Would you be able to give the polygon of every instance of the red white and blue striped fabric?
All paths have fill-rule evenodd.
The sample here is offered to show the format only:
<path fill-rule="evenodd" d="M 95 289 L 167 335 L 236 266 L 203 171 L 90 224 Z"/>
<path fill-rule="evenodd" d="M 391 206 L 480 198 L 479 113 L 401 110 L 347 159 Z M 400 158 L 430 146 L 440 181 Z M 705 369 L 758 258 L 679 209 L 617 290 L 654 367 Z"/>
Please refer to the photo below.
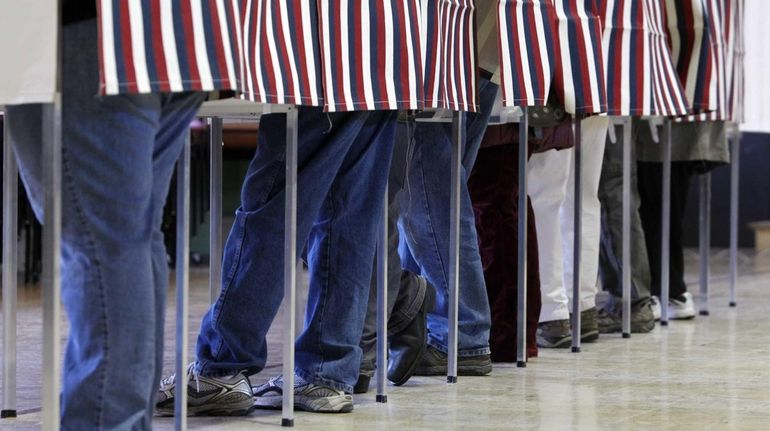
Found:
<path fill-rule="evenodd" d="M 558 46 L 560 55 L 556 71 L 556 89 L 565 107 L 566 112 L 573 114 L 594 114 L 606 112 L 607 104 L 604 55 L 602 45 L 602 24 L 596 2 L 591 0 L 554 0 L 556 13 L 558 20 Z"/>
<path fill-rule="evenodd" d="M 418 0 L 319 0 L 321 30 L 320 41 L 322 57 L 325 106 L 330 111 L 417 109 L 422 106 L 423 94 L 423 80 L 421 56 L 420 23 L 421 18 Z M 293 0 L 297 3 L 307 3 L 307 0 Z"/>
<path fill-rule="evenodd" d="M 667 11 L 666 18 L 668 26 L 669 41 L 673 60 L 693 111 L 699 112 L 716 110 L 718 105 L 718 69 L 717 58 L 712 45 L 712 39 L 715 35 L 709 15 L 708 0 L 666 0 Z"/>
<path fill-rule="evenodd" d="M 319 23 L 318 10 L 314 2 L 290 0 L 282 2 L 252 0 L 239 2 L 241 10 L 241 27 L 238 31 L 242 35 L 245 69 L 240 90 L 246 99 L 267 104 L 290 104 L 320 106 L 324 101 L 322 74 L 322 57 L 318 40 Z"/>
<path fill-rule="evenodd" d="M 704 121 L 715 121 L 728 120 L 731 116 L 728 97 L 732 83 L 731 78 L 732 64 L 728 65 L 728 48 L 727 41 L 729 37 L 728 33 L 732 32 L 732 13 L 730 9 L 732 4 L 725 0 L 706 0 L 709 24 L 710 43 L 714 61 L 714 80 L 716 84 L 716 108 L 708 113 L 703 113 L 692 116 L 687 120 Z"/>
<path fill-rule="evenodd" d="M 727 19 L 725 21 L 725 34 L 727 45 L 727 50 L 726 67 L 728 87 L 727 102 L 727 120 L 738 123 L 742 123 L 744 118 L 744 66 L 745 48 L 743 31 L 744 25 L 744 0 L 726 0 Z"/>
<path fill-rule="evenodd" d="M 608 111 L 610 115 L 627 116 L 681 116 L 689 113 L 690 107 L 672 61 L 667 38 L 664 17 L 664 0 L 601 0 L 602 15 L 604 19 L 604 50 L 607 60 Z"/>
<path fill-rule="evenodd" d="M 128 93 L 170 92 L 223 89 L 237 90 L 243 71 L 243 64 L 239 31 L 241 27 L 240 1 L 219 0 L 201 1 L 131 0 L 102 0 L 98 3 L 99 11 L 99 34 L 101 81 L 101 93 L 110 95 Z"/>
<path fill-rule="evenodd" d="M 710 116 L 710 120 L 722 120 L 741 123 L 744 117 L 743 107 L 744 89 L 743 70 L 744 66 L 745 48 L 743 37 L 744 7 L 743 0 L 712 0 L 712 7 L 720 13 L 723 38 L 723 48 L 721 52 L 724 56 L 724 64 L 723 95 L 724 99 L 718 110 Z"/>
<path fill-rule="evenodd" d="M 421 31 L 422 44 L 421 49 L 423 62 L 425 66 L 424 79 L 425 108 L 458 110 L 475 112 L 477 108 L 476 83 L 476 54 L 475 43 L 476 31 L 474 15 L 474 0 L 421 0 L 422 32 Z"/>
<path fill-rule="evenodd" d="M 604 59 L 601 42 L 602 38 L 601 23 L 593 0 L 499 0 L 499 15 L 501 70 L 504 106 L 534 106 L 543 105 L 547 102 L 551 89 L 556 91 L 558 99 L 563 103 L 566 111 L 572 114 L 592 114 L 606 112 L 606 88 L 604 76 Z"/>
<path fill-rule="evenodd" d="M 706 116 L 707 119 L 714 120 L 725 120 L 728 114 L 727 109 L 727 93 L 728 89 L 726 56 L 727 52 L 726 48 L 725 29 L 726 19 L 726 4 L 725 0 L 706 0 L 710 25 L 711 44 L 714 55 L 714 63 L 716 66 L 716 109 Z"/>
<path fill-rule="evenodd" d="M 458 13 L 452 13 L 444 34 L 452 35 L 442 58 L 452 58 L 457 64 L 474 71 L 469 75 L 454 72 L 446 75 L 444 86 L 461 96 L 445 102 L 449 109 L 465 109 L 475 105 L 475 54 L 471 48 L 466 54 L 461 44 L 472 47 L 472 0 L 99 0 L 101 85 L 103 94 L 226 90 L 237 90 L 247 99 L 262 103 L 322 106 L 331 111 L 387 109 L 418 109 L 424 106 L 423 65 L 421 55 L 421 1 L 447 3 L 446 10 L 461 10 L 464 24 L 458 24 Z M 467 33 L 456 33 L 457 28 Z"/>
<path fill-rule="evenodd" d="M 498 25 L 500 37 L 500 68 L 503 106 L 543 106 L 547 102 L 556 65 L 558 37 L 556 12 L 552 0 L 499 0 L 499 11 Z"/>

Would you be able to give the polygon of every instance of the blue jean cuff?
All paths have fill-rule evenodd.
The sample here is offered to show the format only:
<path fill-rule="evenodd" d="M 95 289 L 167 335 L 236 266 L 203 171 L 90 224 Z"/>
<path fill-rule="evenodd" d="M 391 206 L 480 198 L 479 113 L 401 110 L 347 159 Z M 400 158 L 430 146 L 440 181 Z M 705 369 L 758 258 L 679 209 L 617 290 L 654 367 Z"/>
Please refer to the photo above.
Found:
<path fill-rule="evenodd" d="M 487 355 L 491 354 L 491 349 L 487 346 L 485 347 L 481 347 L 469 349 L 459 349 L 458 354 L 459 357 L 471 357 L 476 356 Z M 428 340 L 428 345 L 440 351 L 445 354 L 448 354 L 448 348 L 435 342 L 436 341 Z"/>
<path fill-rule="evenodd" d="M 334 389 L 343 391 L 352 395 L 353 391 L 353 386 L 348 384 L 342 383 L 332 380 L 319 377 L 313 374 L 299 368 L 295 366 L 295 374 L 304 380 L 304 381 L 315 385 L 333 388 Z"/>
<path fill-rule="evenodd" d="M 204 361 L 199 360 L 194 363 L 193 372 L 197 375 L 205 377 L 216 378 L 227 376 L 231 376 L 237 373 L 242 372 L 246 373 L 246 369 L 235 368 L 225 369 L 212 367 L 216 365 L 210 361 L 202 360 Z M 248 374 L 256 374 L 256 372 L 252 372 Z"/>

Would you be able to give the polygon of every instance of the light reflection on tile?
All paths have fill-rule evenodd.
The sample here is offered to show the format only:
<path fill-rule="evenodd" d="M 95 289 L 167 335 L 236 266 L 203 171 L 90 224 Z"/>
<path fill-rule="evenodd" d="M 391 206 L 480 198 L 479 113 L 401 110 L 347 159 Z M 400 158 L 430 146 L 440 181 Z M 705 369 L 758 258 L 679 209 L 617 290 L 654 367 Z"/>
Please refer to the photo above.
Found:
<path fill-rule="evenodd" d="M 449 429 L 636 430 L 770 430 L 770 274 L 768 261 L 746 267 L 740 278 L 739 309 L 727 308 L 727 272 L 724 262 L 714 262 L 710 317 L 673 323 L 667 328 L 658 327 L 652 334 L 635 335 L 628 341 L 615 336 L 602 337 L 599 342 L 584 345 L 581 354 L 546 349 L 523 370 L 510 363 L 496 366 L 491 377 L 461 378 L 457 385 L 447 385 L 442 377 L 415 378 L 401 388 L 389 387 L 389 404 L 375 404 L 373 393 L 356 397 L 356 411 L 348 415 L 296 414 L 297 430 L 440 430 Z M 32 293 L 20 301 L 19 363 L 25 366 L 20 369 L 19 408 L 23 411 L 38 409 L 40 388 L 40 319 L 39 296 Z M 189 418 L 190 430 L 244 430 L 268 428 L 279 429 L 280 412 L 257 412 L 248 418 Z M 207 273 L 193 273 L 190 345 L 194 347 L 194 338 L 207 301 Z M 269 334 L 270 354 L 268 369 L 258 377 L 265 380 L 280 371 L 280 328 L 273 328 Z M 0 429 L 25 430 L 39 428 L 39 412 L 23 414 L 17 421 L 0 421 Z M 170 304 L 167 322 L 167 370 L 172 368 L 174 307 Z M 155 427 L 160 430 L 173 430 L 173 420 L 156 417 Z"/>

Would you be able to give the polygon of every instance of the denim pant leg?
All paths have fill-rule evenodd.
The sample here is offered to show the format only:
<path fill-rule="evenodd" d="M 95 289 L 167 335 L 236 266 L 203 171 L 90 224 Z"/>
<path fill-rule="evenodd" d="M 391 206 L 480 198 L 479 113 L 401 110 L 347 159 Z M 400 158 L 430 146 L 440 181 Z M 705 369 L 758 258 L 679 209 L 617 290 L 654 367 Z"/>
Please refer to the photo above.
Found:
<path fill-rule="evenodd" d="M 413 258 L 419 265 L 422 273 L 437 290 L 436 308 L 428 315 L 429 344 L 442 351 L 447 352 L 448 336 L 449 225 L 450 175 L 452 141 L 450 125 L 437 123 L 418 123 L 415 131 L 414 156 L 407 174 L 408 178 L 402 202 L 400 229 L 404 241 L 408 247 L 405 259 Z M 472 356 L 489 353 L 489 332 L 491 324 L 489 305 L 478 246 L 474 215 L 467 187 L 467 179 L 477 154 L 497 92 L 498 87 L 483 78 L 480 82 L 481 113 L 467 115 L 468 127 L 461 171 L 460 246 L 460 284 L 458 345 L 460 356 Z"/>
<path fill-rule="evenodd" d="M 310 270 L 310 279 L 305 331 L 298 337 L 296 345 L 297 362 L 295 372 L 306 381 L 351 392 L 357 379 L 361 358 L 360 342 L 369 295 L 376 241 L 382 219 L 383 205 L 382 197 L 386 186 L 392 153 L 395 129 L 395 111 L 372 112 L 350 148 L 331 186 L 308 240 L 308 263 Z"/>
<path fill-rule="evenodd" d="M 169 97 L 158 95 L 97 97 L 98 75 L 95 19 L 64 27 L 63 36 L 62 101 L 63 146 L 62 159 L 62 297 L 70 323 L 69 340 L 66 351 L 63 376 L 61 425 L 64 430 L 100 429 L 151 429 L 152 400 L 158 380 L 157 361 L 163 322 L 158 320 L 158 299 L 165 295 L 167 280 L 158 285 L 153 260 L 152 238 L 159 233 L 160 225 L 153 223 L 159 189 L 167 188 L 157 177 L 169 175 L 183 142 L 180 138 L 196 111 L 203 96 L 181 95 L 172 115 L 177 121 L 163 121 L 164 102 Z M 37 105 L 9 109 L 12 121 L 21 126 L 12 129 L 21 174 L 37 215 L 41 218 L 40 109 Z M 168 148 L 157 147 L 159 130 L 172 124 L 178 127 L 166 131 Z M 171 157 L 154 158 L 161 151 L 170 153 Z"/>
<path fill-rule="evenodd" d="M 204 316 L 197 342 L 197 371 L 203 375 L 220 375 L 239 370 L 257 372 L 264 368 L 267 355 L 266 334 L 277 312 L 283 297 L 283 254 L 285 179 L 285 114 L 265 115 L 261 120 L 258 148 L 245 177 L 241 195 L 241 204 L 224 249 L 222 290 L 217 301 Z M 312 227 L 343 162 L 370 115 L 366 112 L 326 114 L 319 108 L 299 108 L 297 245 L 301 250 L 307 241 Z M 371 270 L 371 256 L 365 266 Z"/>
<path fill-rule="evenodd" d="M 153 170 L 152 215 L 152 242 L 151 246 L 153 273 L 156 288 L 155 295 L 156 336 L 155 383 L 162 379 L 164 348 L 164 326 L 169 274 L 169 267 L 163 233 L 161 229 L 163 214 L 169 191 L 170 182 L 175 170 L 175 166 L 189 131 L 189 124 L 195 112 L 192 107 L 201 103 L 206 98 L 202 92 L 198 94 L 172 94 L 164 96 L 159 121 L 160 126 L 156 138 L 152 161 Z M 148 420 L 153 418 L 157 393 L 157 385 L 148 388 L 149 393 Z"/>
<path fill-rule="evenodd" d="M 421 282 L 415 273 L 403 269 L 398 252 L 400 238 L 397 223 L 400 212 L 399 197 L 403 188 L 408 161 L 411 156 L 408 128 L 414 126 L 404 122 L 398 122 L 395 145 L 388 181 L 389 201 L 388 234 L 388 334 L 392 335 L 401 331 L 414 320 L 424 300 L 426 284 Z M 377 313 L 377 298 L 376 259 L 375 261 L 365 321 L 360 344 L 362 355 L 360 374 L 372 376 L 376 367 Z"/>
<path fill-rule="evenodd" d="M 599 187 L 599 199 L 601 203 L 601 238 L 599 270 L 602 287 L 611 293 L 610 300 L 607 306 L 612 307 L 622 296 L 622 184 L 623 178 L 622 155 L 622 129 L 618 129 L 618 140 L 616 144 L 608 143 L 605 147 L 604 159 Z M 640 200 L 637 186 L 636 163 L 631 163 L 631 170 L 631 273 L 632 301 L 649 298 L 651 282 L 649 263 L 639 211 Z M 635 146 L 631 145 L 632 152 Z"/>

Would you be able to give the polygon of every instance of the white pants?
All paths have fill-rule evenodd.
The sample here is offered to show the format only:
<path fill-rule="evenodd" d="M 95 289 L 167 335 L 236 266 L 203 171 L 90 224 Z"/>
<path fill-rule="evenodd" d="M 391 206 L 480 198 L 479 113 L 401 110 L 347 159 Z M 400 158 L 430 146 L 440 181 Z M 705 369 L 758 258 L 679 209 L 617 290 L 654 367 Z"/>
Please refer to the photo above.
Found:
<path fill-rule="evenodd" d="M 571 311 L 573 267 L 574 207 L 574 148 L 560 151 L 554 150 L 532 155 L 528 163 L 528 189 L 535 215 L 538 241 L 542 304 L 540 322 L 568 319 Z M 582 312 L 595 306 L 595 297 L 598 291 L 598 267 L 600 236 L 600 206 L 598 191 L 607 132 L 609 121 L 607 117 L 591 117 L 583 121 L 581 126 L 582 186 L 582 228 L 580 286 L 580 308 Z"/>

